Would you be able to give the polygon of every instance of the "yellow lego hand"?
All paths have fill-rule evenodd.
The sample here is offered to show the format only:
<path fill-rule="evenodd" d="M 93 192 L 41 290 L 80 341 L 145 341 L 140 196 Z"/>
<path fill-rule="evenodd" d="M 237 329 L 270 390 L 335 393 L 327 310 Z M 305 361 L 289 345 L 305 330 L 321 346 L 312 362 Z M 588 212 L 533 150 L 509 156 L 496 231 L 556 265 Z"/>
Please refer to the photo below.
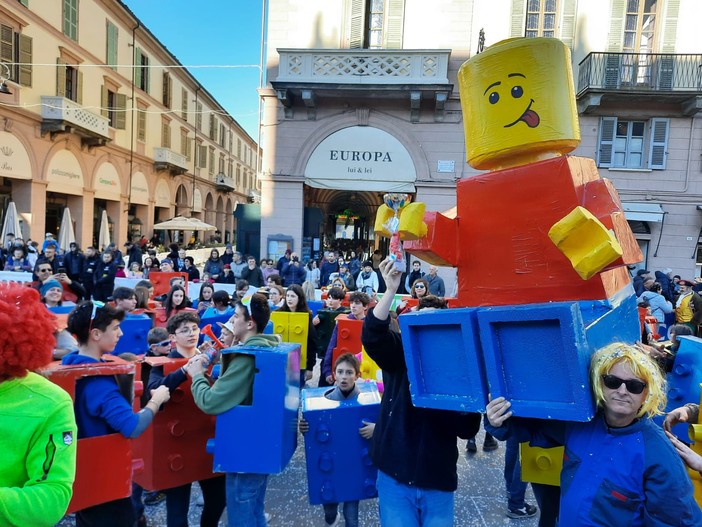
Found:
<path fill-rule="evenodd" d="M 394 212 L 391 208 L 384 204 L 383 204 L 378 207 L 374 228 L 374 232 L 379 235 L 389 238 L 391 237 L 391 233 L 390 233 L 385 225 L 388 220 L 394 216 Z"/>
<path fill-rule="evenodd" d="M 549 237 L 562 253 L 570 260 L 575 271 L 585 280 L 589 279 L 623 254 L 622 248 L 612 232 L 605 227 L 596 217 L 585 208 L 578 206 L 570 213 L 551 227 L 548 233 Z"/>
<path fill-rule="evenodd" d="M 427 232 L 427 226 L 423 220 L 425 209 L 425 204 L 420 202 L 411 203 L 402 208 L 399 213 L 400 222 L 398 231 L 400 235 L 400 240 L 417 240 L 423 238 Z M 395 215 L 393 209 L 383 204 L 378 209 L 375 222 L 374 231 L 376 234 L 390 238 L 392 235 L 384 224 Z"/>

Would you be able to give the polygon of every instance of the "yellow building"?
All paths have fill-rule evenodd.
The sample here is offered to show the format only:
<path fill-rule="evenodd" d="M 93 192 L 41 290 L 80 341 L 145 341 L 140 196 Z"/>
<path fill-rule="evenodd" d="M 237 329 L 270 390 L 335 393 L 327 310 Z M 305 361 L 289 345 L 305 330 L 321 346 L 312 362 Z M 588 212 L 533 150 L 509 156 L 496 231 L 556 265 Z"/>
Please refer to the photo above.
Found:
<path fill-rule="evenodd" d="M 131 234 L 151 237 L 153 224 L 180 214 L 196 217 L 217 227 L 224 242 L 232 239 L 235 228 L 233 211 L 238 203 L 246 203 L 256 190 L 257 144 L 121 1 L 117 0 L 4 1 L 0 5 L 0 72 L 11 94 L 0 93 L 0 205 L 3 211 L 9 201 L 14 201 L 21 216 L 22 237 L 42 241 L 45 231 L 57 233 L 65 206 L 69 208 L 74 220 L 76 239 L 82 247 L 96 243 L 103 209 L 110 219 L 111 239 L 121 245 Z"/>

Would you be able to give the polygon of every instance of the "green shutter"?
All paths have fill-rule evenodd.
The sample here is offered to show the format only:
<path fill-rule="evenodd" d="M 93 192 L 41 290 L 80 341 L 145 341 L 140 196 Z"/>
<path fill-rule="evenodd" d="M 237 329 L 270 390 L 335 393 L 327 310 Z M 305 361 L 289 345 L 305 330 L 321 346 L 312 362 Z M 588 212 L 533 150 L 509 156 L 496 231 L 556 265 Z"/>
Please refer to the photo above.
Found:
<path fill-rule="evenodd" d="M 525 35 L 526 19 L 526 0 L 512 0 L 510 32 L 510 37 L 522 37 Z"/>
<path fill-rule="evenodd" d="M 364 44 L 365 22 L 366 7 L 364 0 L 350 0 L 350 8 L 346 31 L 348 45 L 349 49 L 353 49 L 362 48 Z"/>
<path fill-rule="evenodd" d="M 112 66 L 112 69 L 116 70 L 116 66 L 118 63 L 118 30 L 117 26 L 108 20 L 106 23 L 106 60 L 107 64 Z"/>
<path fill-rule="evenodd" d="M 23 6 L 28 7 L 29 7 L 29 0 L 19 0 L 19 1 Z"/>
<path fill-rule="evenodd" d="M 623 48 L 624 29 L 624 25 L 626 14 L 626 0 L 612 0 L 612 6 L 610 18 L 610 24 L 607 42 L 607 52 L 621 52 Z"/>
<path fill-rule="evenodd" d="M 135 46 L 134 59 L 134 83 L 137 87 L 141 87 L 142 83 L 142 79 L 141 56 L 141 49 Z"/>
<path fill-rule="evenodd" d="M 386 49 L 402 49 L 403 39 L 404 14 L 405 6 L 405 0 L 387 0 L 386 4 L 385 23 L 383 30 L 383 47 Z"/>
<path fill-rule="evenodd" d="M 65 91 L 66 85 L 66 63 L 62 59 L 58 58 L 57 61 L 57 74 L 56 91 L 56 95 L 60 97 L 65 97 L 66 95 Z"/>
<path fill-rule="evenodd" d="M 18 35 L 19 61 L 21 65 L 19 68 L 19 82 L 21 85 L 31 87 L 32 83 L 32 63 L 33 49 L 32 38 L 25 35 Z"/>
<path fill-rule="evenodd" d="M 101 101 L 100 108 L 102 116 L 109 117 L 108 100 L 108 89 L 103 84 L 101 87 Z"/>
<path fill-rule="evenodd" d="M 14 32 L 11 26 L 4 25 L 0 24 L 0 59 L 3 63 L 10 64 L 14 62 Z"/>
<path fill-rule="evenodd" d="M 124 94 L 115 94 L 115 121 L 114 128 L 124 130 L 126 127 L 126 106 L 127 96 Z"/>
<path fill-rule="evenodd" d="M 597 166 L 607 168 L 612 167 L 614 141 L 615 137 L 617 122 L 617 118 L 613 117 L 601 117 L 600 123 L 598 146 Z"/>
<path fill-rule="evenodd" d="M 661 41 L 660 50 L 663 53 L 675 53 L 675 48 L 677 33 L 678 20 L 680 4 L 680 0 L 668 0 L 665 12 L 665 16 Z"/>
<path fill-rule="evenodd" d="M 652 169 L 664 170 L 666 168 L 668 136 L 669 128 L 669 119 L 665 118 L 655 118 L 650 120 L 650 133 L 649 168 Z"/>
<path fill-rule="evenodd" d="M 83 74 L 79 69 L 76 76 L 77 80 L 76 81 L 77 84 L 76 89 L 76 101 L 79 105 L 83 103 Z"/>
<path fill-rule="evenodd" d="M 560 40 L 573 51 L 576 16 L 576 0 L 563 0 L 562 7 L 562 16 L 560 26 Z"/>

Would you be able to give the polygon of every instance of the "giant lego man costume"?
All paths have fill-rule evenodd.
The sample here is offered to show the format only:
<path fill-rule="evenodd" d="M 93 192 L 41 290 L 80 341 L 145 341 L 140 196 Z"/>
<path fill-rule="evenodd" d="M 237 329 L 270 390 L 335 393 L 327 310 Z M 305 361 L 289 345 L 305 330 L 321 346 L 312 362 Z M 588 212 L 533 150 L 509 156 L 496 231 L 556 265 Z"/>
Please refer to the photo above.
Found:
<path fill-rule="evenodd" d="M 626 265 L 642 260 L 642 254 L 625 218 L 616 191 L 609 181 L 599 177 L 594 160 L 566 155 L 580 143 L 569 49 L 557 39 L 507 39 L 468 60 L 458 72 L 469 165 L 489 172 L 463 179 L 457 183 L 457 214 L 453 219 L 436 212 L 426 212 L 423 226 L 401 224 L 400 232 L 426 232 L 425 236 L 406 236 L 405 250 L 432 264 L 458 268 L 457 309 L 400 316 L 414 405 L 475 412 L 484 409 L 489 393 L 511 399 L 515 415 L 585 421 L 595 414 L 586 374 L 592 351 L 612 341 L 632 342 L 639 337 L 635 299 Z"/>

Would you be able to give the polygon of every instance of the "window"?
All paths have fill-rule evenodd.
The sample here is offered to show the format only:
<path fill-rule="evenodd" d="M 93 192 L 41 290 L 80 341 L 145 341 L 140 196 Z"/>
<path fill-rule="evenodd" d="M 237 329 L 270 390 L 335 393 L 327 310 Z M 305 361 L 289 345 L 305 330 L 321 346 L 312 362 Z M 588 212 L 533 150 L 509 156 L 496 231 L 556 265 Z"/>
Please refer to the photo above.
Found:
<path fill-rule="evenodd" d="M 116 129 L 120 129 L 124 130 L 126 127 L 126 102 L 127 96 L 124 94 L 120 94 L 113 90 L 103 85 L 101 88 L 101 112 L 103 116 L 108 117 L 110 126 Z"/>
<path fill-rule="evenodd" d="M 237 156 L 240 160 L 241 159 L 242 151 L 242 146 L 241 139 L 237 139 Z"/>
<path fill-rule="evenodd" d="M 528 0 L 527 5 L 526 30 L 525 37 L 556 37 L 557 0 Z"/>
<path fill-rule="evenodd" d="M 623 52 L 648 53 L 654 52 L 654 43 L 656 23 L 656 16 L 657 6 L 660 2 L 656 0 L 627 0 L 625 20 Z"/>
<path fill-rule="evenodd" d="M 115 70 L 118 63 L 118 30 L 117 26 L 108 20 L 106 23 L 106 63 Z"/>
<path fill-rule="evenodd" d="M 207 166 L 208 147 L 206 145 L 202 145 L 202 143 L 198 141 L 196 148 L 196 157 L 197 155 L 196 163 L 197 167 L 202 168 L 206 168 Z"/>
<path fill-rule="evenodd" d="M 182 88 L 181 99 L 181 116 L 187 123 L 188 117 L 188 99 L 189 95 L 187 90 L 184 88 Z"/>
<path fill-rule="evenodd" d="M 170 120 L 164 119 L 162 122 L 161 137 L 161 141 L 162 147 L 171 149 L 171 131 Z"/>
<path fill-rule="evenodd" d="M 172 103 L 172 85 L 169 73 L 165 72 L 163 74 L 162 98 L 162 102 L 165 107 L 170 108 Z"/>
<path fill-rule="evenodd" d="M 198 102 L 196 105 L 196 129 L 201 131 L 202 127 L 202 113 L 203 109 L 202 104 Z"/>
<path fill-rule="evenodd" d="M 224 173 L 225 167 L 225 162 L 224 155 L 222 154 L 220 154 L 219 159 L 218 169 L 218 173 Z"/>
<path fill-rule="evenodd" d="M 32 38 L 21 34 L 10 25 L 0 24 L 0 61 L 6 64 L 10 67 L 10 80 L 24 86 L 32 86 Z"/>
<path fill-rule="evenodd" d="M 216 142 L 217 142 L 217 121 L 215 115 L 212 113 L 210 113 L 209 128 L 209 133 L 210 139 L 211 139 Z"/>
<path fill-rule="evenodd" d="M 237 164 L 236 171 L 236 186 L 239 187 L 241 183 L 241 168 L 240 164 Z"/>
<path fill-rule="evenodd" d="M 145 55 L 143 53 L 140 48 L 136 48 L 135 57 L 135 83 L 138 88 L 148 93 L 149 91 L 149 81 L 150 77 L 149 58 Z"/>
<path fill-rule="evenodd" d="M 598 166 L 609 168 L 649 169 L 662 170 L 666 168 L 669 120 L 664 118 L 655 118 L 647 121 L 619 119 L 615 117 L 603 117 L 600 122 L 598 160 Z"/>
<path fill-rule="evenodd" d="M 63 33 L 74 41 L 78 41 L 78 0 L 63 0 Z"/>
<path fill-rule="evenodd" d="M 64 97 L 82 104 L 82 74 L 74 64 L 68 64 L 62 57 L 57 60 L 57 79 L 56 92 L 57 96 Z"/>
<path fill-rule="evenodd" d="M 213 175 L 214 174 L 215 164 L 215 155 L 214 148 L 210 146 L 209 151 L 209 174 Z"/>
<path fill-rule="evenodd" d="M 388 49 L 402 49 L 405 0 L 347 0 L 348 7 L 344 20 L 345 47 L 351 48 Z"/>
<path fill-rule="evenodd" d="M 220 124 L 219 129 L 219 142 L 220 146 L 225 147 L 226 145 L 226 137 L 227 132 L 226 128 L 224 124 Z"/>
<path fill-rule="evenodd" d="M 233 177 L 233 163 L 230 159 L 227 164 L 227 173 L 230 178 Z"/>
<path fill-rule="evenodd" d="M 137 111 L 137 140 L 142 142 L 146 142 L 146 129 L 147 117 L 146 108 L 140 107 Z"/>

